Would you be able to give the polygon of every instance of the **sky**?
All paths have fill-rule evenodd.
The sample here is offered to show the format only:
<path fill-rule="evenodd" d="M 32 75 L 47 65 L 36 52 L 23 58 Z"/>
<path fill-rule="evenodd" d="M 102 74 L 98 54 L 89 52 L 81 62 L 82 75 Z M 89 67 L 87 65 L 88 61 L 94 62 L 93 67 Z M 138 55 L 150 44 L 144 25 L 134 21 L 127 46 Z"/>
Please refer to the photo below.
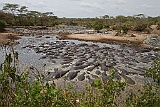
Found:
<path fill-rule="evenodd" d="M 28 10 L 33 10 L 43 12 L 53 12 L 54 14 L 55 15 L 59 17 L 78 18 L 89 18 L 102 16 L 106 15 L 113 16 L 123 15 L 126 16 L 130 16 L 138 14 L 144 14 L 147 16 L 151 16 L 155 17 L 156 16 L 160 16 L 160 0 L 0 0 L 0 9 L 2 9 L 5 3 L 9 3 L 18 4 L 21 6 L 27 6 L 28 8 Z"/>

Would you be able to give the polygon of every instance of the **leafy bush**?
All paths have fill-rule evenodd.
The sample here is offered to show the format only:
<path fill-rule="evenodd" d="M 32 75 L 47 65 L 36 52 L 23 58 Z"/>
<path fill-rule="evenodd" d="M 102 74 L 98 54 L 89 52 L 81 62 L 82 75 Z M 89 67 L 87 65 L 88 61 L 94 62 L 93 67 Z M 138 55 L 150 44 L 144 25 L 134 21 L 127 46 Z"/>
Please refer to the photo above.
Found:
<path fill-rule="evenodd" d="M 138 31 L 145 31 L 148 25 L 147 25 L 146 21 L 141 19 L 137 19 L 134 24 L 133 26 L 133 30 Z"/>
<path fill-rule="evenodd" d="M 113 26 L 112 29 L 118 31 L 116 32 L 122 33 L 123 30 L 123 33 L 127 33 L 130 28 L 126 25 L 120 25 L 122 26 L 118 25 L 120 26 L 117 25 L 115 26 Z"/>
<path fill-rule="evenodd" d="M 126 101 L 126 105 L 130 107 L 160 107 L 160 102 L 159 104 L 160 100 L 160 59 L 157 59 L 157 61 L 156 59 L 154 63 L 153 61 L 152 67 L 147 70 L 145 75 L 147 76 L 145 77 L 149 77 L 154 78 L 152 79 L 156 82 L 155 83 L 154 85 L 150 83 L 148 83 L 148 84 L 144 86 L 143 90 L 139 90 L 140 94 L 141 95 L 134 94 L 136 93 L 131 93 L 131 94 L 127 100 Z"/>
<path fill-rule="evenodd" d="M 44 107 L 42 106 L 49 107 L 53 106 L 60 107 L 69 107 L 70 105 L 62 94 L 64 93 L 60 90 L 55 89 L 55 85 L 50 85 L 47 83 L 44 85 L 43 75 L 39 74 L 39 72 L 37 76 L 35 76 L 35 80 L 31 83 L 29 71 L 25 71 L 21 74 L 18 74 L 17 76 L 17 69 L 16 60 L 18 60 L 18 55 L 17 53 L 13 53 L 13 55 L 9 54 L 6 54 L 5 59 L 3 64 L 1 64 L 0 69 L 0 106 L 3 107 L 7 107 L 12 106 L 16 107 L 16 106 L 37 107 Z M 30 70 L 34 70 L 34 67 L 31 67 Z M 11 57 L 14 56 L 14 58 Z"/>
<path fill-rule="evenodd" d="M 0 32 L 6 31 L 5 30 L 4 28 L 6 27 L 6 22 L 2 20 L 0 20 Z"/>
<path fill-rule="evenodd" d="M 93 25 L 93 28 L 98 31 L 102 29 L 103 29 L 103 23 L 97 22 Z"/>
<path fill-rule="evenodd" d="M 114 79 L 115 70 L 111 70 L 110 72 L 110 76 L 108 80 L 109 81 L 107 81 L 103 83 L 101 80 L 97 79 L 92 83 L 91 82 L 91 87 L 89 87 L 87 88 L 87 92 L 85 92 L 85 97 L 83 97 L 83 99 L 81 103 L 81 106 L 84 107 L 113 107 L 117 105 L 116 98 L 120 95 L 122 91 L 124 91 L 126 83 L 124 82 L 120 82 L 120 80 L 116 81 Z"/>
<path fill-rule="evenodd" d="M 160 87 L 160 59 L 155 60 L 152 64 L 152 67 L 148 69 L 146 73 L 146 77 L 150 77 L 154 79 L 154 83 L 155 81 Z"/>

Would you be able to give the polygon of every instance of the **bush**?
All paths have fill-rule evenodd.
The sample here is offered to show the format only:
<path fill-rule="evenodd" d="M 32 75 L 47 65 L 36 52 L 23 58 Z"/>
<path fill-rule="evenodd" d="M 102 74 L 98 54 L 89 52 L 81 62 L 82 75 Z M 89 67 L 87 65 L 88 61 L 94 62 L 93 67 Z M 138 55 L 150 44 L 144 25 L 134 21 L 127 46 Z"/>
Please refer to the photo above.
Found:
<path fill-rule="evenodd" d="M 159 104 L 160 100 L 160 59 L 155 60 L 152 64 L 152 67 L 147 70 L 145 75 L 146 77 L 150 77 L 153 78 L 153 79 L 155 83 L 156 84 L 149 83 L 146 85 L 144 85 L 143 90 L 139 90 L 140 94 L 141 95 L 134 94 L 136 93 L 131 93 L 131 94 L 127 100 L 126 99 L 126 103 L 127 107 L 160 107 L 160 102 Z"/>
<path fill-rule="evenodd" d="M 147 25 L 145 24 L 140 24 L 142 25 L 138 24 L 134 27 L 135 32 L 136 31 L 145 31 L 147 27 Z"/>
<path fill-rule="evenodd" d="M 50 85 L 48 83 L 44 84 L 44 75 L 40 74 L 40 73 L 36 68 L 32 67 L 31 66 L 28 72 L 28 70 L 23 72 L 22 74 L 17 74 L 17 67 L 18 53 L 14 53 L 13 51 L 13 54 L 6 54 L 4 62 L 0 65 L 0 107 L 11 107 L 9 106 L 18 107 L 24 106 L 27 107 L 70 107 L 70 105 L 62 94 L 63 94 L 61 90 L 58 90 L 56 89 L 54 84 Z M 34 73 L 38 72 L 39 73 L 35 75 L 33 82 L 31 82 L 30 71 L 33 71 L 31 70 L 35 70 Z"/>
<path fill-rule="evenodd" d="M 94 29 L 98 31 L 102 29 L 103 29 L 103 23 L 98 22 L 94 24 L 93 27 Z"/>
<path fill-rule="evenodd" d="M 2 20 L 0 20 L 0 32 L 6 31 L 5 30 L 4 28 L 6 27 L 6 22 Z"/>

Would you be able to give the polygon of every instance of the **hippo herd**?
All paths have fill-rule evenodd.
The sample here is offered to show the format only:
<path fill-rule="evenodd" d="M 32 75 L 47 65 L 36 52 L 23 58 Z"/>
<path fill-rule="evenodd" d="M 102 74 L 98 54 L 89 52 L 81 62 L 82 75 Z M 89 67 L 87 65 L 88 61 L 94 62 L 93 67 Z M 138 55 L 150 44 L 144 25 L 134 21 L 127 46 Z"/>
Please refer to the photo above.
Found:
<path fill-rule="evenodd" d="M 115 70 L 115 74 L 114 75 L 115 79 L 121 79 L 126 80 L 129 84 L 134 85 L 136 82 L 134 78 L 136 76 L 142 77 L 144 76 L 145 68 L 143 67 L 150 67 L 152 62 L 156 57 L 153 51 L 152 51 L 148 49 L 143 49 L 136 47 L 133 48 L 129 47 L 110 47 L 105 45 L 101 46 L 96 43 L 90 43 L 92 44 L 84 43 L 77 43 L 68 41 L 58 40 L 57 41 L 53 41 L 45 43 L 41 43 L 37 45 L 32 44 L 24 47 L 22 48 L 30 48 L 34 50 L 37 54 L 41 54 L 42 55 L 40 59 L 38 60 L 47 60 L 48 62 L 53 64 L 54 66 L 48 70 L 49 74 L 48 80 L 49 79 L 55 79 L 64 78 L 69 81 L 87 81 L 91 82 L 95 79 L 98 78 L 102 80 L 104 83 L 108 79 L 110 74 L 109 71 L 113 69 Z"/>

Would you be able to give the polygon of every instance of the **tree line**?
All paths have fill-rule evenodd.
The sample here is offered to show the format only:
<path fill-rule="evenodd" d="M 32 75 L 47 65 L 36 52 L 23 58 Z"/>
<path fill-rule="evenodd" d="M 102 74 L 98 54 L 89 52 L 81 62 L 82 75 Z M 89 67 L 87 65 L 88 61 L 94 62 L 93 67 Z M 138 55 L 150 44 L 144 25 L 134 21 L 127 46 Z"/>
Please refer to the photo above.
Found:
<path fill-rule="evenodd" d="M 157 29 L 159 29 L 160 27 L 160 16 L 154 17 L 147 16 L 143 14 L 139 14 L 131 16 L 127 16 L 119 15 L 114 17 L 112 16 L 106 15 L 94 18 L 68 18 L 62 17 L 64 18 L 59 18 L 52 13 L 54 12 L 44 12 L 44 13 L 36 11 L 30 11 L 27 6 L 21 6 L 17 4 L 14 4 L 6 3 L 0 11 L 0 21 L 1 19 L 0 24 L 3 20 L 4 21 L 6 22 L 8 26 L 50 26 L 61 25 L 82 26 L 89 28 L 93 28 L 96 30 L 106 29 L 115 30 L 118 32 L 121 32 L 126 33 L 130 30 L 135 31 L 145 32 L 150 34 L 151 30 L 150 26 L 153 25 L 157 25 Z"/>
<path fill-rule="evenodd" d="M 28 10 L 28 7 L 26 6 L 21 6 L 18 4 L 14 4 L 6 3 L 3 7 L 1 11 L 0 9 L 0 19 L 4 21 L 10 26 L 51 26 L 53 21 L 58 18 L 56 17 L 58 16 L 54 16 L 53 12 L 44 12 L 44 13 L 37 11 L 32 11 Z"/>
<path fill-rule="evenodd" d="M 106 15 L 94 18 L 58 18 L 60 19 L 56 20 L 56 23 L 60 23 L 68 25 L 77 25 L 84 26 L 88 28 L 93 28 L 97 30 L 105 29 L 116 30 L 118 32 L 124 31 L 122 32 L 126 33 L 130 30 L 132 31 L 136 31 L 150 33 L 152 29 L 150 27 L 151 25 L 155 25 L 157 26 L 157 30 L 159 30 L 160 26 L 160 16 L 154 17 L 146 16 L 143 14 L 138 14 L 136 15 L 131 16 L 127 16 L 119 15 L 114 17 L 112 16 Z"/>

